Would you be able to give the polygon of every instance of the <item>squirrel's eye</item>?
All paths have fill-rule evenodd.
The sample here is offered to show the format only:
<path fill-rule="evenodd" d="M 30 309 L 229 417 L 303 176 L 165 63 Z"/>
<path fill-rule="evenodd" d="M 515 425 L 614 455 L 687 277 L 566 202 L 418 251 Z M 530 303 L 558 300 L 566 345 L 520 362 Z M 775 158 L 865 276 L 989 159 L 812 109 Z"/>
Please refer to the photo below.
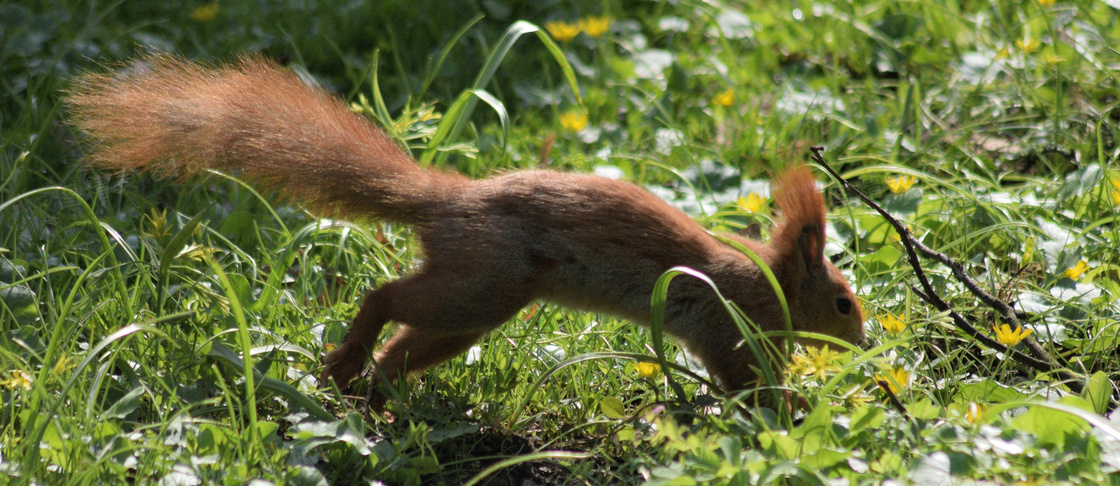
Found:
<path fill-rule="evenodd" d="M 839 312 L 845 315 L 849 315 L 852 309 L 852 302 L 848 299 L 844 297 L 836 298 L 836 304 Z"/>

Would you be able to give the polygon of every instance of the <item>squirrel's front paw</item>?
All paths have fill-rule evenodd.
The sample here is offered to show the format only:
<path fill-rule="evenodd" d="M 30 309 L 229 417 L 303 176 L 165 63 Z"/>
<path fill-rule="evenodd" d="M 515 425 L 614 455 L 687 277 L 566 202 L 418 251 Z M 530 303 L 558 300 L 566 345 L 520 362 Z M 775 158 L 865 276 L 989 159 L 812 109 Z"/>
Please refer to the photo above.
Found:
<path fill-rule="evenodd" d="M 344 344 L 337 349 L 327 354 L 324 360 L 325 366 L 323 373 L 320 380 L 320 385 L 325 386 L 329 379 L 333 379 L 340 389 L 345 389 L 354 378 L 359 374 L 366 361 L 364 352 L 355 353 L 352 348 Z"/>

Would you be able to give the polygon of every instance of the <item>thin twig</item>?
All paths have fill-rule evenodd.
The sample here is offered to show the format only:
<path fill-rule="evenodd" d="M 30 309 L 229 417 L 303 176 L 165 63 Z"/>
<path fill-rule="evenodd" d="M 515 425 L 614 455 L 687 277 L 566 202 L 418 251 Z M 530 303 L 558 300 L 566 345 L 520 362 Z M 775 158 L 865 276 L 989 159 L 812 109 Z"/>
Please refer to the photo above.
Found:
<path fill-rule="evenodd" d="M 1040 371 L 1057 372 L 1069 379 L 1067 386 L 1076 392 L 1081 392 L 1081 378 L 1061 367 L 1034 339 L 1024 340 L 1034 357 L 1004 345 L 993 339 L 982 332 L 949 306 L 934 289 L 919 261 L 916 249 L 925 256 L 949 267 L 956 279 L 964 284 L 969 291 L 985 304 L 997 311 L 1009 326 L 1020 327 L 1020 323 L 1011 307 L 982 289 L 965 271 L 963 265 L 949 257 L 926 246 L 917 240 L 907 228 L 880 206 L 863 193 L 854 187 L 828 164 L 821 155 L 823 147 L 810 147 L 813 160 L 828 172 L 847 190 L 861 199 L 886 219 L 899 235 L 910 264 L 924 292 L 917 292 L 920 297 L 940 311 L 947 312 L 957 326 L 978 341 Z"/>
<path fill-rule="evenodd" d="M 1036 370 L 1040 368 L 1036 367 L 1032 367 L 1022 362 L 1014 360 L 1011 360 L 1007 362 L 1016 369 L 1022 372 L 1027 373 L 1033 369 Z M 910 285 L 911 290 L 925 302 L 931 302 L 931 298 L 926 293 L 914 286 Z M 1050 369 L 1051 365 L 1046 365 L 1044 369 Z M 1036 363 L 1031 363 L 1032 365 L 1039 364 L 1045 364 L 1041 362 Z M 1031 361 L 1029 355 L 1025 361 Z M 997 341 L 996 341 L 999 346 L 1004 346 Z M 987 336 L 982 335 L 981 340 Z M 951 315 L 956 311 L 950 311 Z M 986 340 L 984 344 L 988 344 Z"/>
<path fill-rule="evenodd" d="M 888 397 L 890 402 L 900 414 L 900 415 L 906 419 L 910 418 L 906 408 L 895 393 L 890 388 L 890 383 L 886 380 L 881 379 L 876 382 L 880 388 Z"/>

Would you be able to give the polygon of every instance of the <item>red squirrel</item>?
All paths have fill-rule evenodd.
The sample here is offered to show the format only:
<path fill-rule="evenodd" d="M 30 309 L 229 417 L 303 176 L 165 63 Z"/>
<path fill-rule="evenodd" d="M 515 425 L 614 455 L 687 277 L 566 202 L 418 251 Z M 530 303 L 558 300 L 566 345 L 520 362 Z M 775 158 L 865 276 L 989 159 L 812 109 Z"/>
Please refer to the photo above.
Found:
<path fill-rule="evenodd" d="M 386 401 L 377 384 L 383 378 L 393 381 L 458 356 L 535 299 L 612 315 L 648 326 L 652 289 L 665 270 L 682 265 L 704 273 L 763 330 L 785 330 L 783 314 L 775 293 L 759 268 L 742 253 L 712 236 L 684 213 L 634 184 L 588 175 L 542 170 L 510 172 L 477 181 L 440 169 L 421 167 L 390 137 L 334 97 L 301 81 L 295 74 L 257 56 L 209 67 L 167 56 L 152 56 L 116 73 L 87 73 L 77 78 L 65 97 L 72 123 L 89 137 L 92 164 L 104 169 L 146 169 L 162 176 L 182 176 L 212 169 L 229 172 L 307 204 L 317 212 L 364 221 L 375 219 L 412 225 L 421 242 L 425 258 L 415 273 L 368 292 L 342 344 L 326 355 L 322 378 L 345 388 L 362 371 L 386 324 L 392 321 L 400 326 L 377 354 L 367 406 L 379 412 Z M 825 206 L 809 169 L 799 165 L 776 178 L 774 197 L 783 215 L 766 244 L 727 234 L 756 253 L 775 274 L 787 300 L 794 330 L 826 334 L 857 344 L 865 341 L 862 310 L 844 277 L 825 257 Z M 677 277 L 669 288 L 663 328 L 701 361 L 722 388 L 735 391 L 757 385 L 756 362 L 736 325 L 708 286 L 695 278 Z"/>

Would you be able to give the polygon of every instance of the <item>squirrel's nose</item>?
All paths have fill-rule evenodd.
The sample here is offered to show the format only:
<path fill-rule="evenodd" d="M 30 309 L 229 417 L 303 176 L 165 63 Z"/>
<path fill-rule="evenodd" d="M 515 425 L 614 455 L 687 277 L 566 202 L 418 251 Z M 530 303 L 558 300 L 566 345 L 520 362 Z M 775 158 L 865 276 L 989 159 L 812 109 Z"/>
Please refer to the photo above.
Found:
<path fill-rule="evenodd" d="M 844 339 L 860 349 L 865 350 L 869 349 L 870 344 L 865 333 L 862 328 L 862 323 L 859 328 L 848 335 L 844 337 Z"/>

